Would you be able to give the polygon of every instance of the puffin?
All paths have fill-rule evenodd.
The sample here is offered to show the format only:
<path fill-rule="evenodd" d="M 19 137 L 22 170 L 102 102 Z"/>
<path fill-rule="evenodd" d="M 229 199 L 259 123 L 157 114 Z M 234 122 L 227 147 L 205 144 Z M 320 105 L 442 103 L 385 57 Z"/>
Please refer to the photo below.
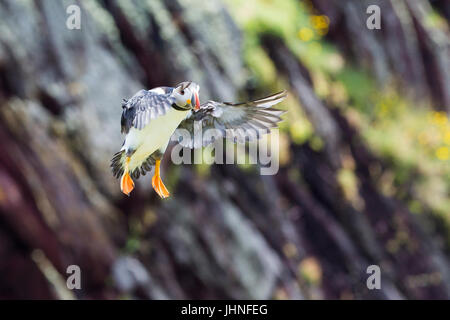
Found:
<path fill-rule="evenodd" d="M 161 179 L 160 164 L 170 140 L 175 141 L 183 147 L 192 148 L 199 148 L 207 146 L 220 138 L 234 137 L 234 142 L 241 142 L 259 139 L 262 135 L 267 133 L 281 121 L 281 115 L 285 112 L 272 107 L 286 98 L 287 94 L 285 90 L 261 99 L 245 102 L 237 103 L 209 101 L 200 105 L 199 96 L 200 86 L 192 81 L 185 81 L 173 87 L 158 87 L 148 90 L 143 89 L 139 91 L 129 99 L 124 99 L 122 105 L 121 132 L 126 135 L 120 151 L 114 154 L 111 163 L 113 175 L 120 180 L 120 190 L 128 196 L 135 187 L 134 180 L 154 169 L 152 180 L 152 187 L 161 198 L 167 198 L 171 195 Z M 200 139 L 194 137 L 200 127 L 204 133 Z M 178 129 L 184 129 L 190 136 L 177 134 Z M 209 130 L 215 130 L 213 135 L 204 134 Z"/>

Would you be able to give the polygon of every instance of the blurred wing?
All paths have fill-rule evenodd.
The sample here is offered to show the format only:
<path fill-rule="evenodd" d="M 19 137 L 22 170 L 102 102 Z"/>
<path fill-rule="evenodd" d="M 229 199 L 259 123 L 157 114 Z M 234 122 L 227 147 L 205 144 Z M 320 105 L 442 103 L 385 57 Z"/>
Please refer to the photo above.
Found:
<path fill-rule="evenodd" d="M 285 112 L 271 107 L 282 101 L 287 95 L 287 91 L 283 91 L 276 94 L 258 100 L 237 104 L 209 101 L 201 105 L 199 110 L 191 112 L 190 116 L 183 120 L 174 134 L 173 140 L 177 141 L 182 147 L 197 148 L 206 146 L 221 138 L 231 138 L 236 142 L 243 142 L 258 139 L 264 134 L 270 132 L 270 128 L 276 127 L 278 122 L 281 121 L 280 115 Z"/>
<path fill-rule="evenodd" d="M 175 101 L 175 98 L 172 97 L 169 91 L 170 88 L 165 88 L 161 87 L 147 91 L 148 90 L 141 90 L 124 104 L 121 120 L 121 129 L 122 133 L 128 133 L 131 127 L 141 130 L 143 128 L 149 123 L 151 119 L 155 119 L 159 116 L 165 115 Z"/>

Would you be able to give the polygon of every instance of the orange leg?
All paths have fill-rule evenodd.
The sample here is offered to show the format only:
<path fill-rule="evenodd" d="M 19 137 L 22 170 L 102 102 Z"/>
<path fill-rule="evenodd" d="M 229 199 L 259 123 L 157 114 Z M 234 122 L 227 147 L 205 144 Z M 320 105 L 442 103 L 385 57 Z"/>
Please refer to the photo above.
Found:
<path fill-rule="evenodd" d="M 156 160 L 155 169 L 154 176 L 153 174 L 152 181 L 152 185 L 154 189 L 161 198 L 166 198 L 170 196 L 170 195 L 167 189 L 163 183 L 160 176 L 160 160 Z"/>
<path fill-rule="evenodd" d="M 129 196 L 130 192 L 134 189 L 134 183 L 129 174 L 129 171 L 128 166 L 130 161 L 130 157 L 127 157 L 126 159 L 125 168 L 124 172 L 121 178 L 120 187 L 122 192 L 127 195 Z"/>

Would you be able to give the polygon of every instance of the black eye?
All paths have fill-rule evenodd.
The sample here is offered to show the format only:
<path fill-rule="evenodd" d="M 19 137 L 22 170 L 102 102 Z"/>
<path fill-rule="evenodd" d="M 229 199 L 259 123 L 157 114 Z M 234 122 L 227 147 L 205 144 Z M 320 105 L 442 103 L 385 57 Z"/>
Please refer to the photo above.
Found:
<path fill-rule="evenodd" d="M 182 89 L 180 93 L 182 94 L 180 95 L 182 95 L 186 94 L 185 93 L 184 89 L 183 91 Z"/>

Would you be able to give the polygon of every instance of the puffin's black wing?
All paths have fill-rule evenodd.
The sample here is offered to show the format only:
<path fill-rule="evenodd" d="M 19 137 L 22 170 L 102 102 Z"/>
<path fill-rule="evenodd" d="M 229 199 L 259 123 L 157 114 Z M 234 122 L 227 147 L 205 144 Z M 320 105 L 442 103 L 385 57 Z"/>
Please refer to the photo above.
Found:
<path fill-rule="evenodd" d="M 125 101 L 122 106 L 123 110 L 121 120 L 121 132 L 127 134 L 132 126 L 133 127 L 139 130 L 143 128 L 149 123 L 151 119 L 154 119 L 167 113 L 176 99 L 170 95 L 173 88 L 165 87 L 161 87 L 150 90 L 141 90 L 130 99 Z"/>
<path fill-rule="evenodd" d="M 243 142 L 260 138 L 262 134 L 270 132 L 270 128 L 276 127 L 281 115 L 285 112 L 271 107 L 284 100 L 287 95 L 287 91 L 283 91 L 258 100 L 242 103 L 232 104 L 232 103 L 209 101 L 201 105 L 199 110 L 191 112 L 190 116 L 183 120 L 174 134 L 172 140 L 178 141 L 183 147 L 198 148 L 206 146 L 221 138 L 232 138 L 236 142 Z M 201 136 L 198 135 L 201 130 Z"/>

